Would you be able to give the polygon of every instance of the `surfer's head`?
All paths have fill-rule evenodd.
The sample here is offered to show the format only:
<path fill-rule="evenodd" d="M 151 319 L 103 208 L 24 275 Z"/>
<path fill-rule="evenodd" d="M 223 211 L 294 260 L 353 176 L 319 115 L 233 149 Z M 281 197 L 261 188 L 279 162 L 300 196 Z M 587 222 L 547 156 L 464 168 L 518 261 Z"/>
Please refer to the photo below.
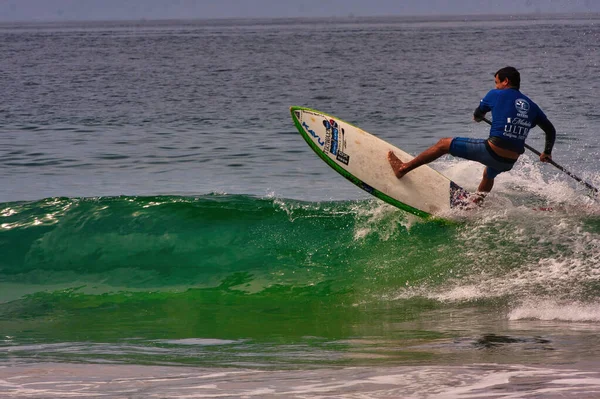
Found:
<path fill-rule="evenodd" d="M 520 73 L 516 68 L 509 66 L 499 69 L 494 75 L 496 87 L 498 89 L 511 88 L 520 89 Z"/>

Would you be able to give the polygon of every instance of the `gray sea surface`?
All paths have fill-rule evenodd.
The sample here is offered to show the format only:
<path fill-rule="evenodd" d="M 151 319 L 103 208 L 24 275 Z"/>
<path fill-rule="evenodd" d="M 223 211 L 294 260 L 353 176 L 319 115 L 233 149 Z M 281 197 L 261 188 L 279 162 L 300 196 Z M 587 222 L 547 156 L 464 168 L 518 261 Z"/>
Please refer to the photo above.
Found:
<path fill-rule="evenodd" d="M 287 109 L 292 105 L 308 106 L 349 121 L 415 155 L 442 137 L 455 135 L 485 137 L 488 127 L 472 123 L 472 111 L 493 84 L 493 72 L 509 64 L 522 72 L 522 90 L 541 106 L 559 130 L 554 159 L 590 178 L 598 172 L 596 128 L 600 119 L 597 102 L 600 89 L 599 16 L 592 14 L 573 18 L 527 19 L 505 17 L 424 20 L 400 18 L 289 20 L 163 21 L 15 24 L 0 24 L 0 41 L 2 102 L 0 106 L 0 201 L 30 200 L 54 196 L 91 196 L 165 194 L 201 194 L 216 192 L 277 196 L 310 200 L 362 198 L 366 196 L 350 184 L 340 184 L 332 191 L 330 181 L 339 177 L 316 158 L 296 133 Z M 529 143 L 541 149 L 544 135 L 539 129 L 531 132 Z"/>

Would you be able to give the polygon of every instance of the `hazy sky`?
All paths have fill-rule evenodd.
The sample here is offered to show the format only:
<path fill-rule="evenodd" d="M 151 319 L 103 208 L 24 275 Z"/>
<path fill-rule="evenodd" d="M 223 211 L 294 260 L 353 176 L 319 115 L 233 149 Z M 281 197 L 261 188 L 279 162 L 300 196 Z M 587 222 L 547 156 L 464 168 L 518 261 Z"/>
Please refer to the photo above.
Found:
<path fill-rule="evenodd" d="M 223 18 L 238 17 L 306 17 L 319 16 L 323 17 L 338 16 L 397 15 L 490 14 L 563 13 L 600 12 L 600 0 L 0 0 L 0 21 L 94 20 L 123 19 Z"/>

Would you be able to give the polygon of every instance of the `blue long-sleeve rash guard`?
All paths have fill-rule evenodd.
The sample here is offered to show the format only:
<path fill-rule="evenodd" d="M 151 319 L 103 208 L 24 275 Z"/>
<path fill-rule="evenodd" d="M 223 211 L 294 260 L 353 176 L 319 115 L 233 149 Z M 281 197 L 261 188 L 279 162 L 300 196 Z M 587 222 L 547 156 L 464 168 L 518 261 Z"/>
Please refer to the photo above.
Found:
<path fill-rule="evenodd" d="M 524 153 L 524 144 L 530 130 L 538 124 L 543 129 L 547 136 L 545 152 L 550 155 L 554 142 L 555 136 L 555 129 L 539 106 L 517 89 L 511 88 L 509 89 L 494 89 L 488 92 L 475 112 L 475 116 L 482 116 L 491 110 L 493 118 L 490 134 L 492 141 L 504 148 L 520 153 Z"/>

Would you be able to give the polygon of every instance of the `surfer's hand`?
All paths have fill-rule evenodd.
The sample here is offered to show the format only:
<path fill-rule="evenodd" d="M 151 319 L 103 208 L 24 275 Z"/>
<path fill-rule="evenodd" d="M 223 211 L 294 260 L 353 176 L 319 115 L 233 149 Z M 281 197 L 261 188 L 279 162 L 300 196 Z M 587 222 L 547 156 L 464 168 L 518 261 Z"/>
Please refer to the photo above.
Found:
<path fill-rule="evenodd" d="M 552 160 L 552 156 L 549 154 L 544 153 L 540 154 L 540 161 L 543 162 L 548 162 Z"/>

